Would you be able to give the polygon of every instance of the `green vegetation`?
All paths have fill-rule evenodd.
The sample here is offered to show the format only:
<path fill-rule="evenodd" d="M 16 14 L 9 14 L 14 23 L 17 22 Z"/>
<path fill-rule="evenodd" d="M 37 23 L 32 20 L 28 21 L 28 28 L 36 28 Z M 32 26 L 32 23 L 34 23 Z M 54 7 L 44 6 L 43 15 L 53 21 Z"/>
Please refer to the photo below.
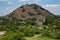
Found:
<path fill-rule="evenodd" d="M 6 34 L 0 38 L 0 40 L 24 40 L 23 36 L 24 38 L 25 36 L 29 37 L 34 36 L 36 34 L 40 34 L 40 29 L 36 28 L 38 27 L 30 26 L 19 26 L 15 27 L 12 28 L 10 27 L 11 28 L 5 27 L 6 31 L 5 29 L 6 33 Z M 2 27 L 2 29 L 3 29 L 3 28 Z"/>
<path fill-rule="evenodd" d="M 48 16 L 44 17 L 46 18 L 44 23 L 42 24 L 46 25 L 50 24 L 57 18 L 49 16 Z"/>
<path fill-rule="evenodd" d="M 41 7 L 40 9 L 45 10 L 45 9 Z"/>
<path fill-rule="evenodd" d="M 36 6 L 35 5 L 33 9 L 37 10 L 39 8 Z"/>
<path fill-rule="evenodd" d="M 19 7 L 22 8 L 23 8 L 23 6 Z"/>
<path fill-rule="evenodd" d="M 0 40 L 36 40 L 34 39 L 39 40 L 60 40 L 60 18 L 55 18 L 47 17 L 45 23 L 44 21 L 44 25 L 41 27 L 42 26 L 37 26 L 37 24 L 35 23 L 37 19 L 38 18 L 34 18 L 30 19 L 30 18 L 23 21 L 22 19 L 20 20 L 19 20 L 15 18 L 11 19 L 12 20 L 8 19 L 5 19 L 0 17 L 0 31 L 6 31 L 6 33 L 4 35 L 0 36 Z M 35 35 L 39 35 L 36 37 L 34 37 Z M 25 37 L 26 37 L 26 38 L 25 39 Z M 32 37 L 32 38 L 31 39 L 31 37 Z"/>
<path fill-rule="evenodd" d="M 30 16 L 36 15 L 34 13 L 28 12 Z"/>
<path fill-rule="evenodd" d="M 17 33 L 13 32 L 15 33 L 12 32 L 10 33 L 5 35 L 0 38 L 0 40 L 26 40 L 22 37 L 24 37 L 24 34 L 20 32 L 15 32 Z"/>
<path fill-rule="evenodd" d="M 25 12 L 25 9 L 23 7 L 22 12 Z"/>
<path fill-rule="evenodd" d="M 26 40 L 55 40 L 49 37 L 45 37 L 41 35 L 36 35 L 32 37 L 26 37 Z"/>
<path fill-rule="evenodd" d="M 28 25 L 38 25 L 36 24 L 37 18 L 29 18 L 25 20 L 27 26 Z"/>
<path fill-rule="evenodd" d="M 22 18 L 25 18 L 25 16 L 21 15 Z"/>
<path fill-rule="evenodd" d="M 37 13 L 37 15 L 41 15 L 41 13 Z"/>

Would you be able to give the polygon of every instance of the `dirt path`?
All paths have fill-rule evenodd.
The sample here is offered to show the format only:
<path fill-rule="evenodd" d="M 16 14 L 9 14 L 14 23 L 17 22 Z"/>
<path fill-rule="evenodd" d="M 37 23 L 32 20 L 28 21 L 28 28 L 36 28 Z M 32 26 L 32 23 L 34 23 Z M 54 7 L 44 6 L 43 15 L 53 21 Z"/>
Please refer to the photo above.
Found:
<path fill-rule="evenodd" d="M 36 35 L 32 37 L 25 37 L 26 40 L 56 40 L 48 37 L 44 37 L 39 34 L 40 35 Z"/>
<path fill-rule="evenodd" d="M 4 35 L 5 33 L 5 31 L 1 31 L 0 34 L 0 35 Z"/>
<path fill-rule="evenodd" d="M 40 38 L 37 38 L 41 35 L 39 34 L 40 35 L 36 35 L 32 37 L 25 37 L 26 40 L 40 40 Z"/>

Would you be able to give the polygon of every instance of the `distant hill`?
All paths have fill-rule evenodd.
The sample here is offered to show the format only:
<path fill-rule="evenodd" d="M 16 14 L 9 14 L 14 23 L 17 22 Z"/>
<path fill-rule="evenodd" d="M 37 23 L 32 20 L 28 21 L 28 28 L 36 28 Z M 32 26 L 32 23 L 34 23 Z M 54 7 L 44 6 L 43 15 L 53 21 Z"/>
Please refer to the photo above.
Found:
<path fill-rule="evenodd" d="M 55 15 L 59 18 L 60 18 L 60 15 Z"/>
<path fill-rule="evenodd" d="M 33 22 L 35 19 L 35 23 L 38 25 L 42 25 L 46 18 L 46 17 L 50 16 L 48 17 L 54 17 L 55 15 L 51 13 L 47 10 L 38 5 L 34 4 L 29 4 L 31 5 L 25 4 L 27 5 L 24 5 L 20 7 L 19 7 L 15 10 L 9 14 L 3 17 L 6 19 L 10 19 L 10 20 L 14 18 L 23 20 L 27 21 L 28 19 L 32 19 Z"/>

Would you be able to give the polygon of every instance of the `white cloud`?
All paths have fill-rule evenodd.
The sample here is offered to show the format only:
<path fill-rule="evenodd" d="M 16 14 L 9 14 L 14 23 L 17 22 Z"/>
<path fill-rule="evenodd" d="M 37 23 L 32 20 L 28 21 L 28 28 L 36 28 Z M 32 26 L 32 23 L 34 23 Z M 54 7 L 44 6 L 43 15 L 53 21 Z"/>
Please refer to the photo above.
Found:
<path fill-rule="evenodd" d="M 35 3 L 37 3 L 41 1 L 42 0 L 35 0 Z"/>
<path fill-rule="evenodd" d="M 16 1 L 14 0 L 0 0 L 0 1 L 5 2 L 12 1 Z M 23 2 L 28 1 L 30 0 L 16 0 L 19 2 Z"/>
<path fill-rule="evenodd" d="M 60 6 L 60 5 L 56 4 L 50 5 L 46 4 L 48 5 L 45 5 L 45 7 L 56 7 Z"/>
<path fill-rule="evenodd" d="M 18 0 L 18 2 L 25 2 L 30 0 Z"/>
<path fill-rule="evenodd" d="M 32 0 L 18 0 L 18 2 L 25 2 L 32 1 Z M 36 3 L 37 3 L 41 1 L 42 0 L 33 0 L 35 4 Z"/>
<path fill-rule="evenodd" d="M 9 7 L 6 7 L 5 9 L 6 11 L 9 10 Z"/>
<path fill-rule="evenodd" d="M 13 4 L 13 1 L 15 0 L 0 0 L 0 2 L 5 2 L 7 4 Z"/>
<path fill-rule="evenodd" d="M 7 4 L 13 4 L 13 2 L 7 2 Z"/>
<path fill-rule="evenodd" d="M 0 1 L 4 2 L 13 1 L 15 0 L 0 0 Z"/>
<path fill-rule="evenodd" d="M 1 14 L 3 12 L 5 12 L 9 10 L 9 7 L 7 7 L 2 11 L 1 10 Z"/>
<path fill-rule="evenodd" d="M 10 9 L 9 7 L 5 7 L 4 10 L 1 10 L 0 15 L 1 16 L 5 15 L 9 13 Z"/>
<path fill-rule="evenodd" d="M 52 4 L 50 5 L 43 5 L 42 7 L 46 9 L 55 14 L 60 14 L 59 12 L 60 10 L 60 4 Z"/>
<path fill-rule="evenodd" d="M 9 1 L 7 0 L 0 0 L 1 1 Z"/>

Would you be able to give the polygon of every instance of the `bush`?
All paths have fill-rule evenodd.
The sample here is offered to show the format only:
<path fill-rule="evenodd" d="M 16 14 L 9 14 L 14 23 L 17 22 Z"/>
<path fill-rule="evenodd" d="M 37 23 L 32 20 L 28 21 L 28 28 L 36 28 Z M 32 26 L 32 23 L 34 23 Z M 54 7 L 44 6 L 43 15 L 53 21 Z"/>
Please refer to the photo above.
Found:
<path fill-rule="evenodd" d="M 42 34 L 42 36 L 50 37 L 50 35 L 48 31 L 44 31 Z"/>
<path fill-rule="evenodd" d="M 37 15 L 41 15 L 43 13 L 37 13 Z"/>
<path fill-rule="evenodd" d="M 8 34 L 1 37 L 3 38 L 0 38 L 0 40 L 25 40 L 23 39 L 24 35 L 23 33 L 10 33 Z"/>
<path fill-rule="evenodd" d="M 37 10 L 39 8 L 36 6 L 35 5 L 33 9 Z"/>
<path fill-rule="evenodd" d="M 45 9 L 41 7 L 40 9 L 45 10 Z"/>
<path fill-rule="evenodd" d="M 30 16 L 36 15 L 34 13 L 28 12 Z"/>
<path fill-rule="evenodd" d="M 37 18 L 29 18 L 25 20 L 27 26 L 28 25 L 33 25 L 31 26 L 36 25 L 38 24 L 36 24 Z"/>
<path fill-rule="evenodd" d="M 23 8 L 22 11 L 23 12 L 26 10 Z"/>
<path fill-rule="evenodd" d="M 29 37 L 35 36 L 34 35 L 34 31 L 33 33 L 32 30 L 28 30 L 30 31 L 26 30 L 25 35 Z"/>
<path fill-rule="evenodd" d="M 46 32 L 46 30 L 42 33 L 42 37 L 43 36 L 49 37 L 53 39 L 60 40 L 60 32 L 58 31 L 51 31 L 47 30 Z"/>
<path fill-rule="evenodd" d="M 23 15 L 20 16 L 23 18 L 25 18 L 25 16 Z"/>
<path fill-rule="evenodd" d="M 49 36 L 52 38 L 56 39 L 60 39 L 60 32 L 56 32 L 54 33 L 53 33 Z"/>
<path fill-rule="evenodd" d="M 36 34 L 40 34 L 40 29 L 36 27 L 32 26 L 23 26 L 19 28 L 20 31 L 24 33 L 25 33 L 26 36 L 30 37 L 35 35 Z"/>

